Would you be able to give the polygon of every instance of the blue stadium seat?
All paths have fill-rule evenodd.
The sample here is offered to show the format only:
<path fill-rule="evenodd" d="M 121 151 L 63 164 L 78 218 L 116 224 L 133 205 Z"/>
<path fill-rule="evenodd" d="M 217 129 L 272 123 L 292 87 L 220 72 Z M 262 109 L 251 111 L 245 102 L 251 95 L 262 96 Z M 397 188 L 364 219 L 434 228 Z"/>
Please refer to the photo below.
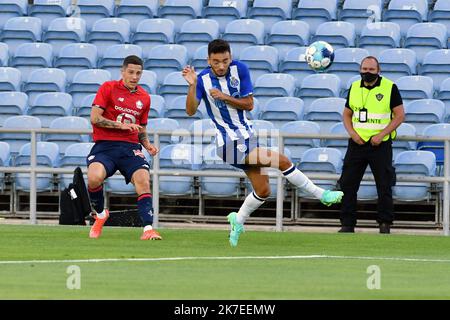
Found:
<path fill-rule="evenodd" d="M 166 105 L 170 105 L 174 99 L 181 95 L 185 95 L 188 90 L 188 84 L 179 71 L 177 71 L 168 74 L 165 78 L 162 84 L 159 89 L 159 94 L 164 98 Z"/>
<path fill-rule="evenodd" d="M 98 64 L 98 68 L 100 68 L 109 71 L 113 80 L 117 80 L 121 79 L 121 71 L 124 59 L 130 55 L 135 55 L 142 58 L 142 48 L 136 45 L 128 44 L 118 44 L 109 46 L 105 51 L 102 58 L 99 59 Z"/>
<path fill-rule="evenodd" d="M 337 123 L 341 122 L 346 100 L 342 98 L 336 97 L 331 97 L 329 98 L 320 98 L 314 101 L 306 108 L 303 120 L 311 121 L 316 122 L 320 127 L 322 134 L 328 133 L 330 128 Z"/>
<path fill-rule="evenodd" d="M 343 155 L 340 150 L 333 148 L 312 148 L 304 152 L 302 159 L 297 167 L 303 172 L 328 173 L 341 173 L 343 164 Z"/>
<path fill-rule="evenodd" d="M 59 150 L 57 144 L 50 142 L 37 142 L 37 165 L 39 166 L 55 168 L 59 166 Z M 53 187 L 53 174 L 49 173 L 38 173 L 36 176 L 36 192 L 52 191 Z M 31 144 L 28 143 L 22 146 L 15 161 L 15 166 L 24 166 L 29 167 L 31 163 L 30 154 L 31 156 Z M 26 192 L 30 192 L 30 173 L 17 173 L 15 178 L 16 186 L 16 190 Z"/>
<path fill-rule="evenodd" d="M 413 75 L 417 74 L 416 70 L 417 60 L 416 55 L 414 51 L 409 49 L 386 49 L 380 53 L 379 60 L 381 71 L 381 75 L 386 77 L 395 82 L 399 77 Z"/>
<path fill-rule="evenodd" d="M 267 102 L 263 108 L 261 108 L 259 119 L 264 120 L 270 121 L 274 124 L 275 128 L 281 128 L 284 124 L 288 122 L 293 121 L 303 120 L 303 102 L 301 99 L 293 97 L 277 97 L 269 100 Z"/>
<path fill-rule="evenodd" d="M 341 81 L 341 85 L 345 85 L 352 77 L 359 73 L 360 67 L 361 62 L 363 58 L 369 56 L 369 52 L 367 50 L 359 48 L 342 48 L 335 50 L 335 56 L 333 64 L 328 68 L 327 72 L 335 74 L 339 77 Z"/>
<path fill-rule="evenodd" d="M 0 30 L 2 30 L 6 22 L 11 18 L 27 15 L 27 10 L 28 0 L 0 0 Z"/>
<path fill-rule="evenodd" d="M 348 22 L 340 21 L 326 22 L 318 26 L 315 35 L 312 37 L 311 42 L 320 41 L 325 41 L 332 45 L 335 49 L 351 47 L 355 47 L 355 41 L 356 37 L 355 28 L 353 24 Z"/>
<path fill-rule="evenodd" d="M 30 105 L 34 103 L 36 96 L 44 92 L 64 92 L 66 85 L 66 75 L 64 71 L 60 69 L 56 68 L 43 68 L 32 71 L 28 78 L 28 80 L 24 83 L 22 91 L 28 95 Z"/>
<path fill-rule="evenodd" d="M 206 118 L 207 116 L 205 109 L 202 110 L 200 106 L 204 105 L 203 100 L 201 103 L 195 115 L 189 117 L 186 113 L 186 95 L 180 95 L 172 100 L 170 104 L 166 103 L 166 107 L 164 117 L 169 118 L 176 119 L 179 123 L 181 128 L 189 128 L 193 121 Z"/>
<path fill-rule="evenodd" d="M 254 96 L 258 99 L 259 104 L 263 107 L 269 99 L 276 97 L 290 97 L 294 96 L 295 90 L 295 81 L 294 77 L 288 74 L 273 73 L 271 74 L 265 74 L 259 77 L 256 81 L 253 92 Z"/>
<path fill-rule="evenodd" d="M 291 158 L 294 163 L 300 162 L 305 151 L 311 148 L 319 147 L 319 139 L 303 138 L 284 138 L 284 146 L 290 149 L 291 154 Z M 294 121 L 285 124 L 281 127 L 280 131 L 281 133 L 296 134 L 320 134 L 320 128 L 318 124 L 314 122 L 308 121 Z"/>
<path fill-rule="evenodd" d="M 234 20 L 242 19 L 247 17 L 247 11 L 248 5 L 247 1 L 233 1 L 213 0 L 209 0 L 208 5 L 203 8 L 203 14 L 204 18 L 216 20 L 219 23 L 220 33 L 224 33 L 226 25 L 230 22 Z"/>
<path fill-rule="evenodd" d="M 256 45 L 260 45 L 264 44 L 264 35 L 265 37 L 264 25 L 261 21 L 252 19 L 241 19 L 232 21 L 227 25 L 224 33 L 222 38 L 230 43 L 232 54 L 234 59 L 239 59 L 241 53 L 243 49 L 249 46 Z"/>
<path fill-rule="evenodd" d="M 95 143 L 73 143 L 67 147 L 64 153 L 61 158 L 59 166 L 61 168 L 74 168 L 79 166 L 82 167 L 86 165 L 86 159 L 90 152 L 94 144 Z M 68 187 L 71 182 L 72 184 L 73 178 L 73 174 L 62 174 L 60 180 L 60 188 L 61 190 Z"/>
<path fill-rule="evenodd" d="M 322 146 L 330 148 L 334 148 L 340 150 L 343 155 L 345 155 L 347 150 L 348 143 L 348 139 L 343 140 L 341 139 L 326 139 L 322 141 Z M 348 136 L 348 133 L 345 128 L 342 122 L 339 122 L 330 127 L 328 133 L 334 135 L 344 135 Z"/>
<path fill-rule="evenodd" d="M 424 58 L 423 62 L 419 69 L 419 75 L 429 76 L 433 78 L 433 81 L 435 90 L 439 90 L 441 83 L 448 78 L 448 74 L 450 71 L 450 50 L 446 49 L 440 49 L 436 50 L 433 50 L 426 54 Z"/>
<path fill-rule="evenodd" d="M 265 43 L 278 49 L 280 61 L 286 57 L 287 52 L 291 49 L 301 46 L 307 46 L 309 43 L 310 33 L 310 29 L 308 24 L 302 21 L 294 20 L 288 21 L 280 21 L 275 23 L 272 27 Z"/>
<path fill-rule="evenodd" d="M 140 22 L 135 33 L 131 36 L 131 43 L 141 46 L 144 52 L 148 52 L 153 48 L 159 45 L 174 43 L 175 35 L 175 25 L 173 21 L 168 19 L 147 19 Z"/>
<path fill-rule="evenodd" d="M 31 116 L 35 116 L 39 118 L 41 122 L 42 127 L 48 128 L 53 120 L 57 118 L 66 116 L 71 115 L 72 109 L 72 97 L 70 94 L 58 92 L 51 92 L 47 93 L 41 93 L 35 97 L 34 101 L 30 101 L 28 111 L 27 109 L 27 114 Z"/>
<path fill-rule="evenodd" d="M 0 43 L 0 67 L 6 67 L 8 66 L 9 58 L 9 50 L 8 45 L 4 43 Z"/>
<path fill-rule="evenodd" d="M 427 20 L 428 12 L 428 4 L 427 0 L 391 0 L 387 9 L 383 15 L 383 21 L 394 22 L 399 24 L 401 31 L 402 36 L 405 36 L 408 30 L 413 24 L 422 22 Z"/>
<path fill-rule="evenodd" d="M 450 123 L 450 78 L 445 79 L 441 84 L 438 92 L 436 92 L 436 99 L 438 99 L 445 103 L 445 110 L 444 122 Z"/>
<path fill-rule="evenodd" d="M 54 67 L 64 70 L 66 72 L 67 82 L 71 83 L 75 74 L 82 70 L 91 69 L 95 69 L 97 66 L 97 47 L 91 44 L 85 43 L 78 43 L 76 44 L 68 44 L 61 48 L 59 55 L 55 59 L 54 63 Z"/>
<path fill-rule="evenodd" d="M 0 166 L 9 166 L 11 158 L 10 153 L 10 148 L 8 143 L 4 142 L 0 142 Z M 4 172 L 0 172 L 0 190 L 4 192 L 5 186 L 5 174 Z"/>
<path fill-rule="evenodd" d="M 37 129 L 41 128 L 41 122 L 39 118 L 33 116 L 23 115 L 13 116 L 6 119 L 3 124 L 3 128 L 8 128 L 31 129 Z M 30 142 L 31 137 L 29 133 L 2 133 L 0 136 L 0 140 L 9 143 L 10 147 L 10 151 L 12 155 L 17 155 L 20 149 L 25 143 Z"/>
<path fill-rule="evenodd" d="M 157 90 L 157 84 L 158 86 L 157 80 L 157 76 L 155 72 L 148 70 L 143 70 L 141 78 L 139 82 L 139 85 L 150 94 L 155 94 Z"/>
<path fill-rule="evenodd" d="M 310 30 L 313 35 L 316 31 L 318 26 L 323 23 L 329 21 L 337 19 L 337 0 L 324 0 L 319 2 L 315 0 L 303 0 L 298 2 L 298 7 L 293 10 L 292 17 L 293 20 L 300 20 L 306 22 L 310 26 Z"/>
<path fill-rule="evenodd" d="M 414 100 L 409 103 L 405 105 L 405 122 L 409 123 L 415 126 L 417 134 L 421 135 L 425 127 L 431 124 L 439 123 L 443 122 L 444 117 L 445 113 L 445 106 L 443 102 L 439 100 L 433 99 L 420 99 L 418 100 Z"/>
<path fill-rule="evenodd" d="M 445 25 L 448 31 L 450 28 L 450 3 L 446 0 L 437 0 L 434 5 L 434 9 L 429 12 L 429 16 L 428 21 L 436 23 L 441 23 Z"/>
<path fill-rule="evenodd" d="M 116 17 L 123 18 L 129 20 L 131 25 L 131 31 L 135 32 L 138 24 L 143 20 L 147 19 L 151 19 L 157 16 L 160 2 L 159 0 L 121 0 L 119 5 L 116 7 L 115 14 Z"/>
<path fill-rule="evenodd" d="M 82 117 L 86 119 L 90 122 L 90 115 L 92 107 L 92 104 L 94 100 L 96 95 L 95 93 L 92 93 L 88 95 L 83 97 L 79 106 L 74 105 L 73 110 L 73 115 L 77 116 L 78 117 Z"/>
<path fill-rule="evenodd" d="M 150 142 L 154 144 L 154 131 L 171 131 L 174 133 L 171 135 L 159 135 L 160 147 L 160 151 L 164 147 L 170 144 L 178 143 L 179 139 L 176 135 L 176 130 L 180 129 L 180 125 L 177 120 L 168 118 L 159 118 L 148 119 L 147 127 L 147 131 Z"/>
<path fill-rule="evenodd" d="M 403 151 L 416 150 L 417 146 L 417 142 L 415 141 L 400 141 L 396 139 L 394 139 L 392 143 L 393 151 L 393 159 L 395 159 L 396 155 Z M 415 127 L 411 124 L 403 122 L 396 130 L 397 133 L 397 137 L 404 136 L 416 136 L 416 131 Z"/>
<path fill-rule="evenodd" d="M 200 72 L 204 69 L 205 69 L 209 66 L 207 61 L 208 55 L 208 45 L 203 45 L 196 50 L 191 61 L 191 66 L 195 68 L 196 72 Z"/>
<path fill-rule="evenodd" d="M 130 23 L 128 20 L 120 18 L 105 18 L 99 20 L 95 22 L 90 33 L 87 36 L 86 41 L 96 46 L 98 50 L 99 57 L 102 57 L 106 49 L 110 46 L 116 44 L 120 44 L 129 43 L 130 39 Z"/>
<path fill-rule="evenodd" d="M 21 87 L 22 81 L 21 73 L 19 69 L 8 67 L 0 67 L 0 91 L 21 91 Z"/>
<path fill-rule="evenodd" d="M 52 64 L 53 54 L 51 45 L 44 43 L 26 43 L 17 47 L 15 53 L 11 60 L 10 66 L 17 68 L 21 71 L 22 81 L 27 81 L 30 74 L 33 71 L 40 68 L 51 68 Z"/>
<path fill-rule="evenodd" d="M 180 71 L 187 65 L 188 59 L 188 55 L 186 47 L 181 45 L 173 44 L 169 44 L 167 45 L 163 45 L 157 46 L 151 49 L 148 54 L 147 58 L 144 63 L 144 69 L 154 71 L 158 76 L 158 80 L 161 85 L 163 81 L 168 74 L 175 71 Z"/>
<path fill-rule="evenodd" d="M 404 44 L 404 48 L 412 49 L 416 54 L 418 63 L 422 63 L 424 57 L 429 51 L 438 49 L 442 49 L 447 47 L 447 29 L 445 25 L 437 23 L 416 23 L 409 28 L 407 32 L 406 37 Z"/>
<path fill-rule="evenodd" d="M 98 88 L 105 82 L 111 80 L 111 76 L 110 72 L 105 70 L 99 69 L 91 69 L 87 70 L 82 70 L 76 73 L 71 84 L 67 88 L 66 92 L 72 95 L 74 107 L 80 107 L 83 98 L 88 95 L 93 93 L 97 93 Z"/>
<path fill-rule="evenodd" d="M 151 94 L 151 103 L 149 115 L 149 119 L 154 118 L 162 118 L 164 117 L 165 109 L 165 101 L 163 97 L 159 95 Z"/>
<path fill-rule="evenodd" d="M 72 134 L 52 133 L 48 133 L 50 134 L 45 134 L 42 138 L 43 141 L 52 142 L 58 144 L 60 154 L 62 155 L 66 152 L 67 147 L 75 143 L 89 142 L 89 138 L 90 138 L 88 134 Z M 88 120 L 84 118 L 73 116 L 63 116 L 61 117 L 56 117 L 50 122 L 49 127 L 50 129 L 75 130 L 90 130 L 90 125 Z"/>
<path fill-rule="evenodd" d="M 306 108 L 311 104 L 313 100 L 323 97 L 339 97 L 340 87 L 341 89 L 341 84 L 340 80 L 338 76 L 334 74 L 315 74 L 306 76 L 303 80 L 301 86 L 295 95 L 303 99 Z"/>
<path fill-rule="evenodd" d="M 339 20 L 344 21 L 351 23 L 355 26 L 356 35 L 360 35 L 361 31 L 368 23 L 368 22 L 381 21 L 381 15 L 383 8 L 383 0 L 346 0 L 343 4 L 342 9 L 339 14 Z"/>
<path fill-rule="evenodd" d="M 246 114 L 248 119 L 251 120 L 258 120 L 259 118 L 261 108 L 260 105 L 259 100 L 255 97 L 253 97 L 253 108 L 252 110 L 247 112 Z"/>
<path fill-rule="evenodd" d="M 175 27 L 175 31 L 178 32 L 180 28 L 185 21 L 198 18 L 202 16 L 202 10 L 203 4 L 202 0 L 166 0 L 163 6 L 162 5 L 159 9 L 158 17 L 170 19 L 174 21 Z"/>
<path fill-rule="evenodd" d="M 216 20 L 206 19 L 195 19 L 184 22 L 179 33 L 177 34 L 176 39 L 177 44 L 183 45 L 187 48 L 189 56 L 192 58 L 194 53 L 200 47 L 204 45 L 208 45 L 209 42 L 215 39 L 219 38 L 219 25 Z"/>
<path fill-rule="evenodd" d="M 305 57 L 305 52 L 308 47 L 299 47 L 288 50 L 284 59 L 280 64 L 279 69 L 280 72 L 290 74 L 295 78 L 296 82 L 296 87 L 300 87 L 302 82 L 305 77 L 311 74 L 315 73 L 309 66 L 306 62 Z"/>
<path fill-rule="evenodd" d="M 214 143 L 215 141 L 216 127 L 213 121 L 210 118 L 206 119 L 196 120 L 190 124 L 189 130 L 191 133 L 191 142 L 197 145 L 215 145 Z M 189 141 L 188 137 L 181 137 L 186 144 Z M 202 134 L 202 136 L 194 136 L 194 134 Z"/>
<path fill-rule="evenodd" d="M 396 84 L 399 90 L 403 100 L 404 104 L 412 100 L 419 99 L 432 99 L 434 94 L 433 78 L 426 76 L 405 76 L 397 79 Z"/>
<path fill-rule="evenodd" d="M 13 55 L 17 47 L 22 44 L 41 41 L 42 31 L 42 26 L 40 18 L 28 17 L 16 17 L 10 19 L 6 22 L 0 35 L 0 42 L 5 42 L 9 47 L 10 55 Z"/>
<path fill-rule="evenodd" d="M 258 20 L 263 22 L 265 26 L 265 33 L 269 33 L 273 25 L 277 22 L 291 19 L 292 4 L 292 0 L 254 0 L 253 5 L 249 9 L 248 14 L 248 18 Z"/>
<path fill-rule="evenodd" d="M 61 48 L 68 44 L 73 43 L 78 43 L 85 42 L 86 38 L 86 24 L 84 20 L 80 18 L 75 18 L 72 17 L 68 18 L 58 18 L 52 21 L 49 26 L 47 31 L 43 34 L 43 41 L 52 45 L 55 56 L 59 55 Z"/>
<path fill-rule="evenodd" d="M 278 71 L 278 50 L 273 47 L 265 45 L 259 46 L 250 46 L 242 50 L 240 57 L 240 61 L 244 63 L 249 67 L 252 81 L 253 85 L 258 78 L 262 75 L 269 73 L 274 73 Z"/>
<path fill-rule="evenodd" d="M 276 137 L 272 137 L 272 131 L 276 130 L 274 125 L 272 122 L 265 120 L 252 120 L 251 122 L 253 130 L 254 130 L 258 138 L 259 145 L 265 147 L 269 147 L 276 146 L 277 142 Z"/>
<path fill-rule="evenodd" d="M 417 147 L 418 150 L 429 151 L 434 153 L 436 157 L 436 164 L 442 168 L 444 164 L 444 142 L 418 142 Z M 433 124 L 428 126 L 424 128 L 423 133 L 424 136 L 439 137 L 446 137 L 446 138 L 450 136 L 450 124 L 438 123 L 440 124 Z"/>
<path fill-rule="evenodd" d="M 81 16 L 86 22 L 87 30 L 90 31 L 96 21 L 103 18 L 107 18 L 113 16 L 114 12 L 115 2 L 114 0 L 98 0 L 94 2 L 90 0 L 78 0 L 77 5 L 80 11 Z"/>
<path fill-rule="evenodd" d="M 198 170 L 201 168 L 202 158 L 202 150 L 197 146 L 186 144 L 176 144 L 172 145 L 169 145 L 161 149 L 160 154 L 160 168 L 167 169 L 174 171 L 180 172 L 180 175 L 174 176 L 160 176 L 160 193 L 164 195 L 169 195 L 173 196 L 182 195 L 188 195 L 193 193 L 193 186 L 194 178 L 189 176 L 182 176 L 183 171 L 190 170 Z"/>
<path fill-rule="evenodd" d="M 361 33 L 358 46 L 361 48 L 368 50 L 371 55 L 378 57 L 383 50 L 397 48 L 401 47 L 401 34 L 400 27 L 397 23 L 389 22 L 375 22 L 367 24 L 363 27 Z"/>
<path fill-rule="evenodd" d="M 68 12 L 69 7 L 71 4 L 71 0 L 57 0 L 59 1 L 51 0 L 34 0 L 32 4 L 28 8 L 28 15 L 34 17 L 40 18 L 42 23 L 43 30 L 47 30 L 49 26 L 52 21 L 58 18 L 65 17 Z"/>
<path fill-rule="evenodd" d="M 13 92 L 0 92 L 0 126 L 2 126 L 5 120 L 11 116 L 22 115 L 26 115 L 26 110 L 28 106 L 28 97 L 25 93 L 21 92 L 11 91 Z"/>
<path fill-rule="evenodd" d="M 344 86 L 346 87 L 341 87 L 341 98 L 347 99 L 348 93 L 350 90 L 351 85 L 352 87 L 353 82 L 357 81 L 361 81 L 361 77 L 359 74 L 354 76 L 349 79 L 348 80 L 346 85 Z M 341 82 L 341 85 L 343 85 L 345 84 Z"/>

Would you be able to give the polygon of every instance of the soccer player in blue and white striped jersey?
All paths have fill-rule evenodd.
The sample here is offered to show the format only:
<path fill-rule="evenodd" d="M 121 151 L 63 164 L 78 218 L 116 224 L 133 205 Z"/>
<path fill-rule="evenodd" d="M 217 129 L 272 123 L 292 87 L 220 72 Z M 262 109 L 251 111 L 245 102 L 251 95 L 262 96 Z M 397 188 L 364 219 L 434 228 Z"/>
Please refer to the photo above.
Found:
<path fill-rule="evenodd" d="M 201 101 L 205 102 L 207 113 L 216 126 L 216 140 L 217 154 L 227 163 L 244 171 L 252 184 L 254 191 L 247 196 L 238 213 L 232 212 L 227 216 L 231 226 L 230 239 L 230 244 L 236 247 L 240 235 L 244 230 L 243 225 L 247 217 L 264 203 L 270 194 L 269 176 L 261 171 L 263 167 L 272 167 L 281 170 L 288 181 L 299 188 L 313 195 L 326 205 L 341 202 L 343 192 L 326 190 L 317 186 L 310 180 L 284 155 L 266 148 L 260 147 L 250 121 L 246 118 L 246 112 L 253 109 L 253 92 L 249 69 L 244 63 L 232 59 L 230 46 L 225 40 L 217 39 L 210 42 L 208 46 L 208 67 L 197 75 L 193 67 L 187 66 L 183 69 L 182 74 L 189 86 L 186 104 L 186 113 L 191 116 L 195 114 Z"/>

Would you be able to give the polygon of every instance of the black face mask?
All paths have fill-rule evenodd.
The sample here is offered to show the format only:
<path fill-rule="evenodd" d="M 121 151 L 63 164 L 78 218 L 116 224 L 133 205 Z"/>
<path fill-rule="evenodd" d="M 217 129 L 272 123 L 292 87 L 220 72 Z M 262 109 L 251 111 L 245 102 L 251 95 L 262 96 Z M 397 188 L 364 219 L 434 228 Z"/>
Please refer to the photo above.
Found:
<path fill-rule="evenodd" d="M 378 78 L 378 74 L 374 74 L 369 72 L 364 72 L 366 73 L 360 73 L 362 80 L 367 83 L 370 83 L 374 81 Z"/>

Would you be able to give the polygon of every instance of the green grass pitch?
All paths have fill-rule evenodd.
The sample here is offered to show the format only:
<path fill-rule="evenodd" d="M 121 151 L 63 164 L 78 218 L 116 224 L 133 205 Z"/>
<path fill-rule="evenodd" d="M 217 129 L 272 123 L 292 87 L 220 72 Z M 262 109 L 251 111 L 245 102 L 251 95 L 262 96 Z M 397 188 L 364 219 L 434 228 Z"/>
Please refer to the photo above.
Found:
<path fill-rule="evenodd" d="M 248 231 L 242 235 L 238 248 L 229 247 L 227 230 L 202 230 L 160 229 L 164 241 L 140 241 L 141 228 L 105 228 L 101 239 L 88 239 L 89 227 L 56 226 L 0 225 L 0 299 L 193 299 L 266 299 L 270 300 L 327 299 L 450 299 L 450 238 L 438 236 L 381 235 L 377 234 L 324 234 L 316 233 Z M 367 271 L 373 264 L 379 268 L 380 289 L 368 289 L 368 278 L 375 276 Z M 79 289 L 69 289 L 67 283 L 72 274 L 68 272 L 68 266 L 79 266 Z M 85 259 L 118 259 L 113 261 L 89 262 Z M 192 257 L 192 259 L 164 259 L 158 260 L 150 258 L 176 258 Z M 143 262 L 125 260 L 143 258 Z M 17 261 L 34 261 L 22 263 Z"/>

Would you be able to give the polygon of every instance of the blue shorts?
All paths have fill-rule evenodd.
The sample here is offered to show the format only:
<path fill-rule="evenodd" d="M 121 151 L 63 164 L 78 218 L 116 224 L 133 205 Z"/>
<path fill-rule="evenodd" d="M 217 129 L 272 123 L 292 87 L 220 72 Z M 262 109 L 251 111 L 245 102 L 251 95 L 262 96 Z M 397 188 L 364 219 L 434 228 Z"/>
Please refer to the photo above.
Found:
<path fill-rule="evenodd" d="M 217 146 L 217 155 L 225 162 L 239 169 L 246 170 L 252 166 L 245 164 L 245 159 L 249 154 L 250 152 L 259 147 L 258 139 L 254 134 L 250 134 L 249 138 L 245 139 L 241 137 L 237 140 L 231 140 L 228 136 L 224 141 L 223 146 Z"/>
<path fill-rule="evenodd" d="M 150 168 L 149 164 L 146 160 L 144 155 L 142 152 L 142 146 L 139 144 L 121 141 L 99 141 L 95 143 L 86 159 L 88 168 L 91 163 L 98 162 L 104 165 L 106 172 L 106 178 L 113 176 L 118 169 L 125 179 L 127 185 L 131 180 L 133 173 L 139 169 L 144 169 L 149 170 Z"/>

